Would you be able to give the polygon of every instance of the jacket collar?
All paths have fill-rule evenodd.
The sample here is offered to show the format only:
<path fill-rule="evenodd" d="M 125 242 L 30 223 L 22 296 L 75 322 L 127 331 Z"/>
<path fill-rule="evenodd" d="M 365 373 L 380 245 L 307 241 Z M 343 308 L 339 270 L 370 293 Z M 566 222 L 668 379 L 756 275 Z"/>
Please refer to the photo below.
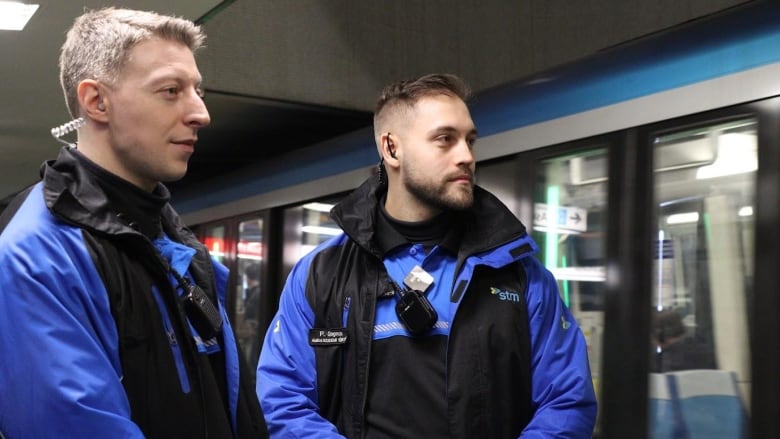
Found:
<path fill-rule="evenodd" d="M 41 166 L 41 173 L 44 184 L 44 196 L 47 207 L 62 220 L 81 227 L 108 234 L 141 233 L 151 239 L 160 232 L 160 217 L 175 218 L 168 202 L 170 195 L 168 191 L 161 183 L 153 193 L 146 192 L 112 174 L 90 161 L 76 150 L 63 146 L 56 160 L 48 161 Z"/>
<path fill-rule="evenodd" d="M 526 228 L 494 195 L 476 185 L 474 191 L 474 203 L 471 208 L 458 214 L 461 233 L 448 233 L 443 243 L 450 247 L 457 247 L 456 236 L 460 236 L 460 244 L 456 251 L 461 259 L 467 256 L 495 248 L 516 239 L 526 237 Z M 331 212 L 332 218 L 350 238 L 363 248 L 381 258 L 388 247 L 387 238 L 378 236 L 378 204 L 386 192 L 386 186 L 379 183 L 376 177 L 370 177 L 364 183 L 335 206 Z"/>

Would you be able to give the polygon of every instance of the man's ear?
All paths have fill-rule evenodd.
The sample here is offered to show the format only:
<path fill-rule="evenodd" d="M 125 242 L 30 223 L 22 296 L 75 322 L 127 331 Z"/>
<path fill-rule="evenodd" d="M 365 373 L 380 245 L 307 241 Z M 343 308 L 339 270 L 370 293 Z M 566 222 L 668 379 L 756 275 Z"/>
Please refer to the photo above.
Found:
<path fill-rule="evenodd" d="M 398 167 L 399 161 L 397 155 L 396 135 L 395 137 L 389 132 L 381 134 L 379 141 L 380 141 L 380 150 L 386 166 L 394 168 Z"/>
<path fill-rule="evenodd" d="M 80 82 L 77 87 L 77 93 L 79 104 L 84 115 L 91 119 L 101 122 L 107 122 L 106 105 L 104 101 L 104 97 L 101 92 L 98 82 L 92 79 L 85 79 Z"/>

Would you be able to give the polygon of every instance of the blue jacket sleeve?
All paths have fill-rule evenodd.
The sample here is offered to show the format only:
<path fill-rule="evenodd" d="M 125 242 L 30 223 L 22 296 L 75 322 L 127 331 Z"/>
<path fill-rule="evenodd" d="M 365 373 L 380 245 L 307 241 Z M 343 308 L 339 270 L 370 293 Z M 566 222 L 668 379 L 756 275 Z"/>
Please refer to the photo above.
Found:
<path fill-rule="evenodd" d="M 312 328 L 314 316 L 305 296 L 305 286 L 312 254 L 298 262 L 289 276 L 280 298 L 280 303 L 278 311 L 270 325 L 263 344 L 257 371 L 256 389 L 271 437 L 298 438 L 308 437 L 329 438 L 342 438 L 335 426 L 319 415 L 316 368 L 314 352 L 308 341 L 309 330 Z"/>
<path fill-rule="evenodd" d="M 143 438 L 142 433 L 130 419 L 130 408 L 122 385 L 116 331 L 105 289 L 83 244 L 80 232 L 61 225 L 56 229 L 18 214 L 0 238 L 0 367 L 0 429 L 8 438 L 35 437 L 81 438 L 92 437 Z"/>
<path fill-rule="evenodd" d="M 551 273 L 534 258 L 527 258 L 526 264 L 529 286 L 527 298 L 531 336 L 532 378 L 532 397 L 536 412 L 530 423 L 521 434 L 522 439 L 562 437 L 573 439 L 592 437 L 597 410 L 596 400 L 589 366 L 585 339 L 575 320 L 560 298 L 556 282 Z"/>

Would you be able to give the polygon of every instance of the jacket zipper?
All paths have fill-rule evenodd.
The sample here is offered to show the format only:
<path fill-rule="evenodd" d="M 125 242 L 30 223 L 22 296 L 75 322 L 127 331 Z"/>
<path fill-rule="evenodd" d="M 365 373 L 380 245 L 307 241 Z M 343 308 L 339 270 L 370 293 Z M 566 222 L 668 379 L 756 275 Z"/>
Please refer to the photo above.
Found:
<path fill-rule="evenodd" d="M 373 342 L 371 332 L 365 335 L 369 338 L 366 349 L 366 357 L 369 361 L 366 361 L 364 379 L 362 385 L 362 391 L 360 403 L 360 420 L 358 436 L 363 437 L 365 433 L 365 412 L 367 401 L 368 386 L 370 370 L 370 361 Z M 376 295 L 367 294 L 366 301 L 370 311 L 368 328 L 373 328 L 375 323 L 376 309 Z M 376 291 L 380 288 L 380 277 L 379 273 L 384 273 L 384 276 L 388 276 L 381 260 L 379 260 L 380 267 L 377 274 Z"/>
<path fill-rule="evenodd" d="M 343 307 L 342 318 L 342 325 L 345 329 L 347 327 L 348 321 L 349 312 L 351 304 L 351 296 L 347 296 Z"/>

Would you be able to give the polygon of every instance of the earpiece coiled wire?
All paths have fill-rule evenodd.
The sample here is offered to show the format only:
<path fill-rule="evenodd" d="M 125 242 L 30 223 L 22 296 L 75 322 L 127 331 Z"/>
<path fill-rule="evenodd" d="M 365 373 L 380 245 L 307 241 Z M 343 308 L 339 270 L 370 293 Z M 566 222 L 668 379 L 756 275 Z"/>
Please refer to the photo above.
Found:
<path fill-rule="evenodd" d="M 74 145 L 60 138 L 63 136 L 78 129 L 86 123 L 85 119 L 82 117 L 80 117 L 75 119 L 58 126 L 51 129 L 51 134 L 55 139 L 64 144 L 72 147 Z"/>

